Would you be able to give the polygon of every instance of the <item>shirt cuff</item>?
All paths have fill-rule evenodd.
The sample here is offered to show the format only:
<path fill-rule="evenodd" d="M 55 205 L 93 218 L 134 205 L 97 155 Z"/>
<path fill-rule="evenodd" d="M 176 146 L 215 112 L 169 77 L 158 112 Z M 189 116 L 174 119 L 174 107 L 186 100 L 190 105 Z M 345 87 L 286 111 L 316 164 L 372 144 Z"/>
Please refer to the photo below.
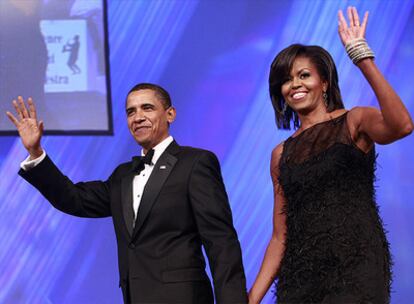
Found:
<path fill-rule="evenodd" d="M 43 152 L 38 158 L 31 160 L 29 155 L 25 160 L 21 162 L 20 167 L 25 171 L 27 171 L 33 168 L 43 161 L 46 156 L 46 153 L 44 149 Z"/>

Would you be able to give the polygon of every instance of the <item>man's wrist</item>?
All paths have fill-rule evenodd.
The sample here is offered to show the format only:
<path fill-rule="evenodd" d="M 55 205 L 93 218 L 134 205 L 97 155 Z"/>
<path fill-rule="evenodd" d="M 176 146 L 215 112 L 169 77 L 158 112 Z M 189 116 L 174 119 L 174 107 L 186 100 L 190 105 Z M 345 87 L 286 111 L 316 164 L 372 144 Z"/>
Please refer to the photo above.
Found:
<path fill-rule="evenodd" d="M 39 146 L 38 148 L 28 151 L 29 153 L 29 160 L 33 160 L 39 158 L 43 153 L 43 149 Z"/>
<path fill-rule="evenodd" d="M 44 160 L 46 156 L 46 152 L 42 149 L 42 154 L 34 159 L 31 159 L 32 156 L 30 154 L 22 163 L 21 161 L 20 167 L 25 171 L 27 171 L 33 168 L 39 164 Z"/>

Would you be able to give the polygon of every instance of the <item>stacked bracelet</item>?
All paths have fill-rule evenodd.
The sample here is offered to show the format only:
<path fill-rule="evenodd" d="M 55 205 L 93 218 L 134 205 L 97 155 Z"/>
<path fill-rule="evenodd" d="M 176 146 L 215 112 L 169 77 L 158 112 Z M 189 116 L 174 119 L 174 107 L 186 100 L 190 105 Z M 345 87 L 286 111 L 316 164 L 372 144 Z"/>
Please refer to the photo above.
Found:
<path fill-rule="evenodd" d="M 354 64 L 356 64 L 363 59 L 368 58 L 375 58 L 375 56 L 373 52 L 368 45 L 365 39 L 363 38 L 359 38 L 354 40 L 353 40 L 346 44 L 345 47 L 348 54 Z"/>

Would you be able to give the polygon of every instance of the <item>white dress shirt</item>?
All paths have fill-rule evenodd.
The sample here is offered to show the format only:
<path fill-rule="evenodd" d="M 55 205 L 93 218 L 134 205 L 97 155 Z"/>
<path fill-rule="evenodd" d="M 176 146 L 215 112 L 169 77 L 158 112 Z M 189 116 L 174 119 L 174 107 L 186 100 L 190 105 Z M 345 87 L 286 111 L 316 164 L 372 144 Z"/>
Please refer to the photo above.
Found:
<path fill-rule="evenodd" d="M 36 166 L 42 161 L 43 161 L 46 156 L 46 153 L 44 149 L 42 153 L 38 158 L 31 160 L 30 159 L 30 155 L 23 161 L 20 163 L 20 167 L 25 171 L 27 171 Z"/>
<path fill-rule="evenodd" d="M 147 182 L 153 170 L 154 166 L 161 155 L 166 149 L 169 145 L 174 140 L 172 136 L 168 136 L 167 138 L 154 147 L 154 154 L 152 160 L 151 165 L 146 164 L 143 170 L 139 174 L 134 177 L 133 182 L 133 201 L 134 217 L 134 221 L 135 221 L 140 204 L 143 192 Z M 35 159 L 31 160 L 29 155 L 20 165 L 21 168 L 26 171 L 38 165 L 47 156 L 44 149 L 42 155 Z M 141 155 L 144 156 L 143 150 L 141 150 Z"/>
<path fill-rule="evenodd" d="M 145 168 L 139 174 L 134 177 L 133 182 L 133 200 L 134 218 L 134 222 L 137 217 L 137 215 L 141 200 L 144 189 L 149 178 L 154 168 L 154 166 L 161 155 L 165 150 L 172 141 L 173 143 L 173 137 L 169 136 L 153 148 L 154 154 L 152 160 L 151 165 L 145 164 Z M 140 155 L 144 156 L 143 149 Z"/>

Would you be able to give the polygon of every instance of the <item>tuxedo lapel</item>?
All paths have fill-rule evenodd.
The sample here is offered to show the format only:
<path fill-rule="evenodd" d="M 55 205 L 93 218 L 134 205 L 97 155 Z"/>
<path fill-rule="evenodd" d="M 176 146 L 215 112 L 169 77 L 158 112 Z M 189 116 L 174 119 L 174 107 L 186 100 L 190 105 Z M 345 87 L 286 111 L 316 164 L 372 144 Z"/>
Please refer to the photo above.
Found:
<path fill-rule="evenodd" d="M 145 187 L 139 209 L 137 218 L 135 224 L 135 230 L 134 228 L 132 239 L 134 239 L 145 221 L 157 198 L 166 180 L 177 162 L 177 157 L 173 155 L 178 151 L 179 147 L 174 140 L 166 150 L 160 157 L 155 165 L 150 177 Z"/>
<path fill-rule="evenodd" d="M 132 191 L 134 174 L 133 172 L 129 172 L 127 175 L 122 178 L 121 183 L 121 193 L 122 211 L 125 225 L 129 234 L 129 237 L 131 237 L 133 233 L 133 227 L 132 229 L 133 224 L 134 216 L 132 205 L 133 201 L 133 189 Z"/>

